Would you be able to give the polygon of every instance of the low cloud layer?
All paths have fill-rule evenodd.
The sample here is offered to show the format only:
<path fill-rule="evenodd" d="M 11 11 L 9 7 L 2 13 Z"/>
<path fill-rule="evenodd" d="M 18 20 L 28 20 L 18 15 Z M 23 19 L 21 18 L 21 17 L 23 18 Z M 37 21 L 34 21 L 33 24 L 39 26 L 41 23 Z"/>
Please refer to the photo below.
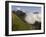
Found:
<path fill-rule="evenodd" d="M 29 14 L 30 13 L 26 14 L 25 21 L 30 24 L 34 24 L 37 20 L 37 22 L 41 22 L 41 14 L 40 13 L 38 14 L 31 13 Z"/>

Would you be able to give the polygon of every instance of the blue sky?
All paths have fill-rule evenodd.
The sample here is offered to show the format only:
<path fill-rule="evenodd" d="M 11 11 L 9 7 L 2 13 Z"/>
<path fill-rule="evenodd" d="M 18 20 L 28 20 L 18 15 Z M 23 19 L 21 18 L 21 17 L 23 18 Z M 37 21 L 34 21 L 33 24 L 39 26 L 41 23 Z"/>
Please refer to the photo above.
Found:
<path fill-rule="evenodd" d="M 41 13 L 41 7 L 29 6 L 18 6 L 12 5 L 12 10 L 16 11 L 19 10 L 23 11 L 27 13 L 33 12 L 37 12 Z"/>

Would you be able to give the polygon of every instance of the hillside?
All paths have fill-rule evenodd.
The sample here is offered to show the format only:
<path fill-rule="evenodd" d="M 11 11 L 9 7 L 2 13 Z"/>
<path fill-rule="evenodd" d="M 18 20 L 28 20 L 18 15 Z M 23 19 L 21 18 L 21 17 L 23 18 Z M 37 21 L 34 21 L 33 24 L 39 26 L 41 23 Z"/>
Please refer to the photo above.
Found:
<path fill-rule="evenodd" d="M 12 13 L 12 31 L 24 30 L 31 30 L 32 28 L 32 26 L 24 22 L 14 13 Z"/>

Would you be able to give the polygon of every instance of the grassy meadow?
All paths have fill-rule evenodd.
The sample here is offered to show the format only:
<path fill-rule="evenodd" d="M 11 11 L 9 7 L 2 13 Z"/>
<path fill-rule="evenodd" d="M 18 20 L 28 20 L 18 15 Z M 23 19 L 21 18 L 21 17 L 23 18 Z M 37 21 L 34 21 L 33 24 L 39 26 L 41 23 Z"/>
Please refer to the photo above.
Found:
<path fill-rule="evenodd" d="M 12 12 L 12 31 L 16 31 L 27 30 L 31 30 L 32 29 L 32 25 L 30 25 L 26 23 L 19 18 L 22 16 L 18 17 L 15 13 Z"/>

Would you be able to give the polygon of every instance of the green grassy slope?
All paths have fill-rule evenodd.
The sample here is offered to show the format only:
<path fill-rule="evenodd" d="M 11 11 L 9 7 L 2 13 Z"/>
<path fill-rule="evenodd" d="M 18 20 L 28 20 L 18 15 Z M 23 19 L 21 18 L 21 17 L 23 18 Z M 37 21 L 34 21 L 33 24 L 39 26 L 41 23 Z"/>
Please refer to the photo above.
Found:
<path fill-rule="evenodd" d="M 23 22 L 18 16 L 15 15 L 17 14 L 12 13 L 12 31 L 23 30 L 27 30 L 31 29 L 31 25 L 28 24 Z"/>

